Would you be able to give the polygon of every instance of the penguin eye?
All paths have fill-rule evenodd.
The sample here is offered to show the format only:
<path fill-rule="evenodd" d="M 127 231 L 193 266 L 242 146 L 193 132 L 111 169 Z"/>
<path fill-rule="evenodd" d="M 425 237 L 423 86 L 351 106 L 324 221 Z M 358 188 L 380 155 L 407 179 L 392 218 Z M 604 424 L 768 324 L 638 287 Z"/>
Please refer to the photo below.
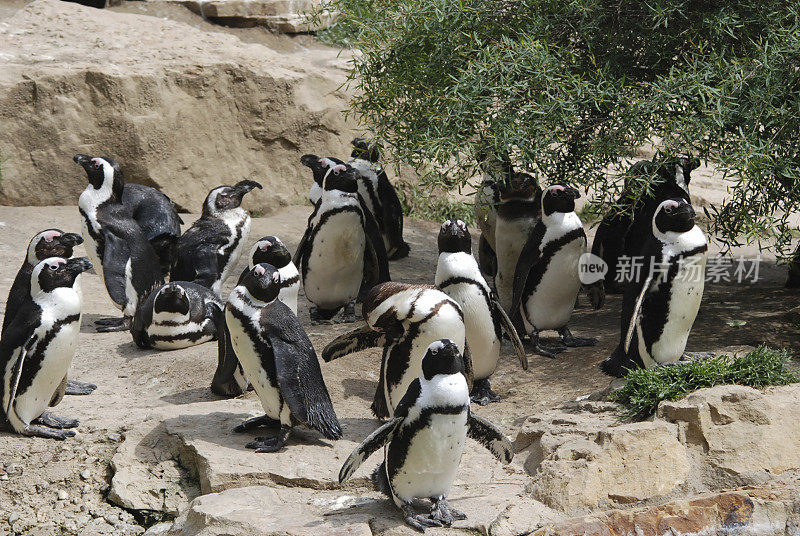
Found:
<path fill-rule="evenodd" d="M 673 211 L 672 207 L 666 207 L 665 209 L 665 213 L 667 214 L 671 214 Z"/>

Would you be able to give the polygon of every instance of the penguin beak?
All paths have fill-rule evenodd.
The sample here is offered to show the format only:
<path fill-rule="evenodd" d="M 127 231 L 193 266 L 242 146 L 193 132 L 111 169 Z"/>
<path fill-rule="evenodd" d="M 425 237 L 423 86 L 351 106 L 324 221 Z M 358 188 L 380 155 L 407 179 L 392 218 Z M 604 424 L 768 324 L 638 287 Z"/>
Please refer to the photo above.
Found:
<path fill-rule="evenodd" d="M 74 233 L 65 233 L 61 238 L 61 242 L 67 247 L 73 247 L 82 244 L 84 240 L 81 235 Z"/>
<path fill-rule="evenodd" d="M 91 161 L 91 157 L 87 155 L 81 154 L 76 154 L 73 158 L 74 161 L 79 164 L 83 166 Z"/>
<path fill-rule="evenodd" d="M 251 191 L 256 188 L 262 189 L 262 185 L 258 182 L 247 180 L 243 180 L 236 184 L 233 188 L 235 192 L 240 198 Z"/>
<path fill-rule="evenodd" d="M 87 257 L 70 258 L 66 264 L 66 269 L 71 273 L 78 274 L 89 270 L 92 268 L 92 264 Z"/>
<path fill-rule="evenodd" d="M 569 186 L 568 185 L 565 189 L 565 193 L 575 200 L 580 198 L 581 196 L 579 190 Z"/>
<path fill-rule="evenodd" d="M 692 220 L 696 217 L 696 213 L 694 209 L 691 204 L 686 203 L 682 203 L 677 207 L 675 208 L 673 214 L 678 217 L 685 220 Z"/>
<path fill-rule="evenodd" d="M 300 160 L 303 165 L 312 169 L 313 170 L 321 166 L 320 160 L 318 156 L 311 154 L 307 154 L 302 156 Z"/>

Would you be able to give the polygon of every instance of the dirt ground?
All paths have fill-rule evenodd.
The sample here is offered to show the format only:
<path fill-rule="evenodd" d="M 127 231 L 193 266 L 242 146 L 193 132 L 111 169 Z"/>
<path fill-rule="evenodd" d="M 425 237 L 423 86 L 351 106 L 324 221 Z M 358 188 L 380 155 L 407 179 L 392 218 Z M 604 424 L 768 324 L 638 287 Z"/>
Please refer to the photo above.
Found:
<path fill-rule="evenodd" d="M 149 418 L 161 408 L 218 399 L 207 389 L 216 364 L 216 343 L 170 352 L 142 351 L 135 347 L 128 333 L 97 334 L 93 325 L 96 319 L 117 314 L 97 274 L 83 275 L 84 312 L 81 333 L 70 376 L 100 385 L 92 396 L 68 396 L 56 409 L 56 414 L 81 418 L 78 436 L 62 443 L 0 432 L 0 534 L 22 531 L 32 534 L 137 534 L 143 530 L 131 514 L 104 501 L 112 475 L 108 463 L 126 431 Z M 491 383 L 504 400 L 480 410 L 481 414 L 502 425 L 513 439 L 517 419 L 607 387 L 610 381 L 596 367 L 614 348 L 618 331 L 620 296 L 609 296 L 603 309 L 592 312 L 583 296 L 571 322 L 574 334 L 600 338 L 594 348 L 571 349 L 553 359 L 530 355 L 530 369 L 523 373 L 508 348 Z M 728 346 L 765 344 L 797 350 L 800 319 L 790 311 L 800 305 L 800 294 L 782 289 L 784 270 L 767 259 L 760 266 L 760 281 L 755 285 L 709 284 L 687 349 L 691 351 L 714 351 Z M 0 294 L 5 296 L 21 262 L 30 236 L 50 226 L 73 232 L 80 230 L 78 210 L 73 206 L 24 208 L 0 207 Z M 378 375 L 379 351 L 369 351 L 323 365 L 323 373 L 338 412 L 349 414 L 352 407 L 366 417 Z M 408 282 L 432 282 L 435 271 L 437 223 L 407 220 L 406 237 L 412 248 L 410 257 L 390 264 L 393 280 Z M 253 220 L 249 243 L 267 234 L 279 235 L 293 251 L 304 229 L 309 207 L 290 207 L 272 216 Z M 318 352 L 337 335 L 351 329 L 352 325 L 309 325 L 308 302 L 301 295 L 298 314 Z M 184 219 L 190 223 L 195 217 L 184 214 Z M 256 401 L 251 392 L 243 398 Z"/>

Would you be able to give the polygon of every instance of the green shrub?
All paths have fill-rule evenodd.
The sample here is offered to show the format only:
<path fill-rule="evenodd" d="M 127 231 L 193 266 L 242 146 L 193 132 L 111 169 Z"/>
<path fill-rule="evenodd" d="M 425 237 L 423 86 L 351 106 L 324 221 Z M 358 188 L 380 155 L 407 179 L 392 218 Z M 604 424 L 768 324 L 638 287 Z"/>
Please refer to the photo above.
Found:
<path fill-rule="evenodd" d="M 653 369 L 638 369 L 630 371 L 626 378 L 625 386 L 611 393 L 610 399 L 624 406 L 623 417 L 632 420 L 642 420 L 653 414 L 662 400 L 677 400 L 697 389 L 727 384 L 737 384 L 760 388 L 775 385 L 783 385 L 800 381 L 800 377 L 793 371 L 786 368 L 791 355 L 785 350 L 774 350 L 764 346 L 760 347 L 742 356 L 715 356 L 707 359 L 692 361 L 683 364 L 657 367 Z"/>
<path fill-rule="evenodd" d="M 475 221 L 473 207 L 471 203 L 452 199 L 445 191 L 433 190 L 401 180 L 396 185 L 398 196 L 402 205 L 404 214 L 422 219 L 441 223 L 448 219 L 460 219 L 472 227 Z"/>

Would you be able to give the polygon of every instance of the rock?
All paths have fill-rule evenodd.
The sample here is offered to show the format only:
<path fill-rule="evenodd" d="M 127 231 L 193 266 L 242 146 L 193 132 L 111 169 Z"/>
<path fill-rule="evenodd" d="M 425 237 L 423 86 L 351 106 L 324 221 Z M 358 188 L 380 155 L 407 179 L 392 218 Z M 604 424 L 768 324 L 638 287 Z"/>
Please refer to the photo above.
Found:
<path fill-rule="evenodd" d="M 76 152 L 109 155 L 120 161 L 126 180 L 159 187 L 181 207 L 197 212 L 210 188 L 247 178 L 260 181 L 264 187 L 247 197 L 246 208 L 267 212 L 284 205 L 306 201 L 311 175 L 298 159 L 306 152 L 346 156 L 354 133 L 342 113 L 347 104 L 347 95 L 339 89 L 345 79 L 349 53 L 321 46 L 278 52 L 262 45 L 245 43 L 232 34 L 205 32 L 188 24 L 148 16 L 99 10 L 54 0 L 37 0 L 20 9 L 0 26 L 0 116 L 4 117 L 0 137 L 0 153 L 4 157 L 0 204 L 22 205 L 73 204 L 86 185 L 85 173 L 71 159 Z"/>
<path fill-rule="evenodd" d="M 186 6 L 193 11 L 214 22 L 232 26 L 251 26 L 260 25 L 284 33 L 302 33 L 321 30 L 328 27 L 334 22 L 335 18 L 332 14 L 326 11 L 321 14 L 315 25 L 309 16 L 322 2 L 318 0 L 169 0 L 166 1 L 176 1 Z"/>
<path fill-rule="evenodd" d="M 772 475 L 778 475 L 789 469 L 800 467 L 800 383 L 786 386 L 769 388 L 764 391 L 737 385 L 727 385 L 699 390 L 678 401 L 661 403 L 657 413 L 657 419 L 677 424 L 680 441 L 686 445 L 696 466 L 705 468 L 701 474 L 707 486 L 717 488 L 762 483 Z"/>
<path fill-rule="evenodd" d="M 86 480 L 88 480 L 91 476 L 91 474 L 89 470 L 87 469 L 83 471 L 80 474 L 81 479 Z"/>
<path fill-rule="evenodd" d="M 346 513 L 334 516 L 320 517 L 324 510 L 310 502 L 311 497 L 332 496 L 330 492 L 326 494 L 300 489 L 276 489 L 259 486 L 254 486 L 228 490 L 223 492 L 205 495 L 194 500 L 186 511 L 179 516 L 167 534 L 186 536 L 314 536 L 322 534 L 329 536 L 372 536 L 367 515 Z"/>
<path fill-rule="evenodd" d="M 518 435 L 516 445 L 524 462 L 525 469 L 532 477 L 530 488 L 531 496 L 552 508 L 567 512 L 578 512 L 618 503 L 628 503 L 668 494 L 687 481 L 690 470 L 689 456 L 678 440 L 676 427 L 664 422 L 649 422 L 621 424 L 614 417 L 614 406 L 607 403 L 583 402 L 570 404 L 563 408 L 530 418 Z"/>
<path fill-rule="evenodd" d="M 61 501 L 66 501 L 68 498 L 68 496 L 67 492 L 63 490 L 59 490 L 57 494 L 58 500 Z"/>
<path fill-rule="evenodd" d="M 143 536 L 165 536 L 173 525 L 173 523 L 169 522 L 162 522 L 151 526 L 144 532 Z"/>

